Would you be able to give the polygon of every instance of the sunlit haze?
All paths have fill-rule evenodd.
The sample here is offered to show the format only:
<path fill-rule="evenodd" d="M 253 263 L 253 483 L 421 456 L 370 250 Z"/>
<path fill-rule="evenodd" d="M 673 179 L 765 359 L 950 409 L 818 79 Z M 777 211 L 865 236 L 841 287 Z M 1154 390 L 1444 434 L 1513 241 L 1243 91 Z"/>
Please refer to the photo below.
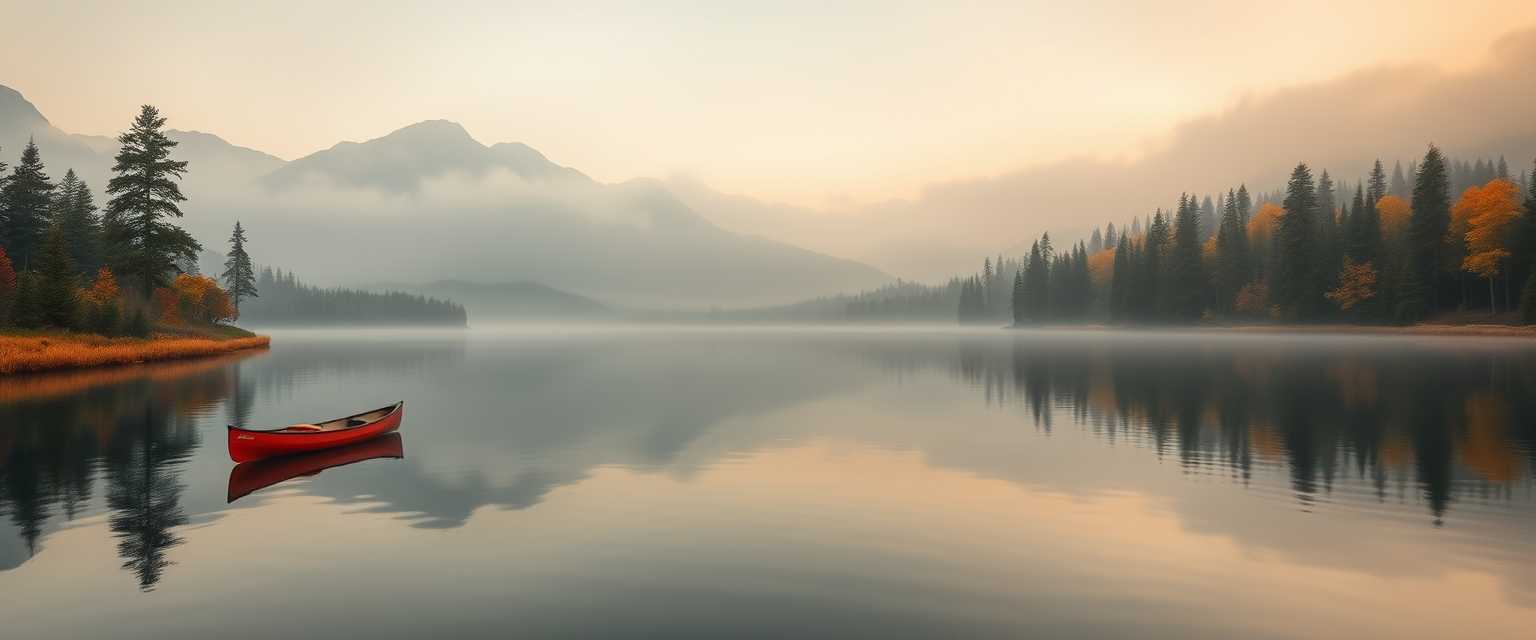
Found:
<path fill-rule="evenodd" d="M 682 175 L 724 191 L 823 209 L 913 195 L 931 183 L 997 174 L 1080 155 L 1120 157 L 1137 154 L 1185 119 L 1222 110 L 1247 97 L 1378 65 L 1423 64 L 1458 70 L 1479 64 L 1498 35 L 1536 23 L 1536 4 L 1515 0 L 1445 2 L 1005 2 L 987 3 L 797 2 L 643 3 L 471 2 L 444 4 L 387 2 L 177 2 L 5 3 L 0 82 L 24 92 L 61 130 L 112 135 L 142 102 L 159 105 L 178 128 L 215 132 L 231 142 L 293 159 L 347 140 L 367 140 L 422 119 L 458 121 L 482 142 L 522 141 L 603 181 Z"/>

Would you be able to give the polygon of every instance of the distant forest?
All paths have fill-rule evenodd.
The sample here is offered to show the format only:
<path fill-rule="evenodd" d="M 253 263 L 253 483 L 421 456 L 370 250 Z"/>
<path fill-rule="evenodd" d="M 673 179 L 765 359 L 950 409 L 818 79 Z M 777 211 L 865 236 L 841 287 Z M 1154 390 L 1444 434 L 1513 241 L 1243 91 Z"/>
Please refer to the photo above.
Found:
<path fill-rule="evenodd" d="M 247 301 L 241 307 L 241 321 L 257 325 L 410 325 L 462 327 L 467 326 L 467 312 L 463 306 L 448 301 L 400 292 L 379 293 L 341 288 L 323 288 L 305 284 L 293 273 L 266 267 L 261 270 L 256 284 L 261 296 Z"/>
<path fill-rule="evenodd" d="M 1390 178 L 1379 160 L 1352 188 L 1324 171 L 1316 177 L 1306 163 L 1296 165 L 1284 190 L 1252 195 L 1244 184 L 1214 198 L 1182 194 L 1175 209 L 1094 230 L 1089 238 L 1058 250 L 1047 233 L 1020 259 L 984 259 L 981 273 L 962 278 L 951 312 L 961 323 L 1011 321 L 1017 324 L 1078 322 L 1179 323 L 1226 321 L 1413 323 L 1444 313 L 1481 314 L 1510 322 L 1536 322 L 1536 170 L 1512 175 L 1505 160 L 1452 161 L 1431 145 L 1421 162 L 1394 169 Z M 928 292 L 954 290 L 955 282 Z"/>

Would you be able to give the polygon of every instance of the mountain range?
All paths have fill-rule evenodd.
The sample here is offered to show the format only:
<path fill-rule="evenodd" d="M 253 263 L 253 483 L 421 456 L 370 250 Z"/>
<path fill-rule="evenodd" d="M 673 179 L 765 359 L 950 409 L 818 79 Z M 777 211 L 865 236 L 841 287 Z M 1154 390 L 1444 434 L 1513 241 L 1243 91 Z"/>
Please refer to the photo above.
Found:
<path fill-rule="evenodd" d="M 174 157 L 188 161 L 184 226 L 209 249 L 219 250 L 237 218 L 247 227 L 255 260 L 295 271 L 311 282 L 346 285 L 386 281 L 531 282 L 626 306 L 694 308 L 772 304 L 880 286 L 892 278 L 874 267 L 761 237 L 724 230 L 678 197 L 665 182 L 643 179 L 614 184 L 599 182 L 518 142 L 484 145 L 457 123 L 430 119 L 364 142 L 346 142 L 292 161 L 233 144 L 207 132 L 172 130 L 168 134 L 180 143 Z M 71 167 L 103 198 L 117 143 L 112 137 L 69 133 L 55 126 L 19 92 L 0 85 L 0 158 L 12 164 L 29 138 L 35 140 L 53 179 Z"/>

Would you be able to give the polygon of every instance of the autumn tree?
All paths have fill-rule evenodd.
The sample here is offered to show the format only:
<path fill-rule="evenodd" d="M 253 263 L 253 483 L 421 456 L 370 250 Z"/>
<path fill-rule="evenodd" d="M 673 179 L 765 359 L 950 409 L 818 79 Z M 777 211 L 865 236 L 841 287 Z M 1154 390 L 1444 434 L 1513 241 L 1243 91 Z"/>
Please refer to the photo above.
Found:
<path fill-rule="evenodd" d="M 171 159 L 171 153 L 177 144 L 163 130 L 166 121 L 154 106 L 144 105 L 129 130 L 117 137 L 121 146 L 112 169 L 115 175 L 108 183 L 107 191 L 110 196 L 103 219 L 105 234 L 114 252 L 111 261 L 117 272 L 133 276 L 143 291 L 151 291 L 175 270 L 178 258 L 194 260 L 201 247 L 188 233 L 167 219 L 183 217 L 178 203 L 186 200 L 177 183 L 186 172 L 188 162 Z"/>
<path fill-rule="evenodd" d="M 1353 310 L 1376 295 L 1377 273 L 1372 263 L 1357 263 L 1345 256 L 1338 280 L 1337 286 L 1325 293 L 1325 297 L 1336 304 L 1342 310 L 1348 312 Z"/>
<path fill-rule="evenodd" d="M 1510 180 L 1496 179 L 1481 187 L 1469 187 L 1456 204 L 1453 218 L 1465 218 L 1467 230 L 1464 235 L 1465 256 L 1460 268 L 1489 280 L 1490 311 L 1497 312 L 1494 280 L 1501 272 L 1511 255 L 1511 242 L 1519 208 L 1517 189 Z M 1506 281 L 1505 302 L 1508 308 L 1508 286 Z"/>
<path fill-rule="evenodd" d="M 115 332 L 121 317 L 120 288 L 113 273 L 107 267 L 99 267 L 95 280 L 80 296 L 88 308 L 87 323 L 91 331 L 104 335 Z"/>
<path fill-rule="evenodd" d="M 9 324 L 11 308 L 16 296 L 17 284 L 17 275 L 4 247 L 0 247 L 0 327 Z"/>

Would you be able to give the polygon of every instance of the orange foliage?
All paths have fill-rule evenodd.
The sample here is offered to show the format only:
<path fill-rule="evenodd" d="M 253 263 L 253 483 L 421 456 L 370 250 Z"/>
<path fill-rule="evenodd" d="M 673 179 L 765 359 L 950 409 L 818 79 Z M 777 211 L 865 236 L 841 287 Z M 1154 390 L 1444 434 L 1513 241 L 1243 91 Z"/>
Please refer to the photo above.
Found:
<path fill-rule="evenodd" d="M 82 298 L 92 304 L 99 305 L 114 303 L 118 300 L 120 293 L 119 287 L 112 272 L 106 267 L 101 267 L 98 272 L 96 280 L 84 293 Z"/>
<path fill-rule="evenodd" d="M 1105 287 L 1109 285 L 1113 275 L 1113 265 L 1116 249 L 1108 248 L 1092 254 L 1088 259 L 1090 279 L 1094 286 Z"/>
<path fill-rule="evenodd" d="M 172 284 L 183 318 L 209 322 L 218 322 L 235 319 L 235 312 L 227 294 L 211 277 L 180 274 Z"/>
<path fill-rule="evenodd" d="M 1237 313 L 1245 315 L 1258 316 L 1267 314 L 1269 305 L 1269 294 L 1266 282 L 1251 282 L 1243 286 L 1236 295 L 1234 302 L 1234 308 Z"/>
<path fill-rule="evenodd" d="M 17 283 L 17 275 L 10 260 L 3 247 L 0 247 L 0 299 L 8 298 L 15 292 Z"/>
<path fill-rule="evenodd" d="M 179 312 L 179 301 L 176 291 L 161 287 L 155 289 L 152 296 L 153 305 L 159 322 L 171 325 L 181 325 L 181 318 Z"/>
<path fill-rule="evenodd" d="M 1277 227 L 1279 218 L 1284 215 L 1284 209 L 1273 203 L 1265 203 L 1253 216 L 1248 222 L 1247 231 L 1251 246 L 1258 247 L 1269 247 L 1269 240 Z"/>
<path fill-rule="evenodd" d="M 1381 198 L 1377 204 L 1377 209 L 1380 220 L 1381 230 L 1384 236 L 1394 237 L 1405 232 L 1411 217 L 1411 208 L 1408 202 L 1397 196 L 1388 195 Z"/>
<path fill-rule="evenodd" d="M 1472 394 L 1465 400 L 1466 425 L 1459 450 L 1461 461 L 1490 482 L 1501 484 L 1511 483 L 1524 476 L 1522 460 L 1516 451 L 1508 445 L 1510 436 L 1507 432 L 1508 425 L 1512 424 L 1507 400 L 1501 395 L 1485 391 Z"/>
<path fill-rule="evenodd" d="M 1486 278 L 1498 276 L 1500 264 L 1510 256 L 1509 240 L 1519 210 L 1518 191 L 1513 183 L 1504 179 L 1496 179 L 1481 187 L 1474 186 L 1467 189 L 1452 209 L 1453 221 L 1464 220 L 1461 232 L 1468 250 L 1461 266 L 1465 270 Z"/>
<path fill-rule="evenodd" d="M 90 335 L 41 337 L 0 337 L 0 374 L 124 364 L 210 355 L 269 346 L 270 338 L 263 336 L 225 340 L 216 340 L 203 338 L 142 340 L 136 339 L 111 339 Z"/>
<path fill-rule="evenodd" d="M 1356 263 L 1346 256 L 1337 287 L 1325 293 L 1325 297 L 1335 303 L 1343 310 L 1347 311 L 1376 295 L 1377 273 L 1372 262 Z"/>

